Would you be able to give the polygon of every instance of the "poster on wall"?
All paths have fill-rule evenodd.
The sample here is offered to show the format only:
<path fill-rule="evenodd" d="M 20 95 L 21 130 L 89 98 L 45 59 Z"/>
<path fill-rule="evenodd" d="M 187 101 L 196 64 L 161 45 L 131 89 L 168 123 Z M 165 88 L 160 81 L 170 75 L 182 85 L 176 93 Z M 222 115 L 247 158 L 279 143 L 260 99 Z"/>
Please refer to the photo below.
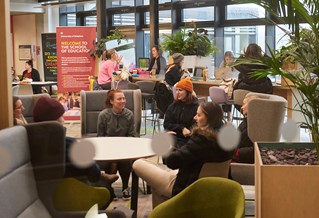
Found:
<path fill-rule="evenodd" d="M 41 35 L 42 41 L 42 49 L 43 61 L 44 77 L 45 81 L 57 81 L 57 63 L 56 44 L 56 34 L 54 33 L 44 33 Z"/>
<path fill-rule="evenodd" d="M 96 27 L 57 27 L 56 30 L 57 63 L 57 65 L 58 96 L 57 97 L 58 100 L 65 108 L 64 120 L 76 120 L 80 119 L 80 96 L 79 92 L 82 90 L 89 90 L 89 77 L 94 75 L 95 60 L 89 54 L 90 49 L 94 46 L 92 42 L 96 39 Z"/>
<path fill-rule="evenodd" d="M 94 46 L 92 42 L 96 39 L 96 27 L 85 27 L 57 27 L 56 30 L 57 49 L 58 83 L 58 92 L 77 92 L 81 90 L 89 90 L 89 77 L 94 75 L 94 66 L 95 61 L 93 57 L 91 57 L 89 53 L 90 49 Z"/>

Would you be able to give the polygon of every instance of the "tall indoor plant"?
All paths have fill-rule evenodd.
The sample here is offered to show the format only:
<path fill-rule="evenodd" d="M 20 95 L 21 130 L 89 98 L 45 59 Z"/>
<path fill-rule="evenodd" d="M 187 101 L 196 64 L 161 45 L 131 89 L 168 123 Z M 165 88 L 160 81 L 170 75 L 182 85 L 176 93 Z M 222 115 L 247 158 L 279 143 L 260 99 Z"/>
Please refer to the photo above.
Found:
<path fill-rule="evenodd" d="M 164 51 L 168 51 L 170 55 L 177 53 L 181 53 L 184 55 L 190 55 L 203 56 L 205 57 L 210 55 L 214 52 L 218 50 L 214 43 L 208 38 L 208 30 L 201 28 L 197 28 L 196 24 L 192 22 L 191 26 L 193 30 L 187 32 L 187 27 L 183 28 L 179 31 L 171 35 L 165 34 L 162 35 L 163 39 L 161 46 Z"/>
<path fill-rule="evenodd" d="M 218 50 L 214 43 L 208 36 L 208 31 L 202 28 L 198 28 L 194 22 L 189 26 L 193 28 L 192 30 L 187 30 L 188 27 L 181 28 L 181 30 L 171 35 L 165 34 L 162 35 L 163 39 L 161 46 L 164 51 L 168 51 L 170 55 L 177 53 L 182 53 L 185 57 L 183 68 L 188 68 L 189 72 L 191 68 L 191 70 L 195 71 L 196 67 L 207 68 L 209 73 L 212 72 L 212 59 L 211 54 Z M 173 60 L 169 57 L 169 64 Z"/>
<path fill-rule="evenodd" d="M 271 14 L 272 22 L 276 24 L 285 23 L 289 24 L 289 30 L 284 30 L 290 41 L 289 49 L 283 49 L 275 51 L 270 51 L 270 57 L 260 62 L 270 68 L 265 71 L 257 71 L 255 76 L 263 77 L 269 75 L 280 75 L 283 80 L 290 80 L 293 88 L 297 89 L 301 97 L 301 100 L 296 99 L 301 112 L 304 114 L 305 120 L 302 124 L 308 127 L 311 132 L 312 140 L 316 145 L 317 153 L 319 153 L 319 128 L 318 124 L 319 116 L 319 79 L 318 81 L 319 72 L 319 4 L 317 0 L 305 0 L 301 2 L 300 0 L 254 0 L 249 3 L 255 3 L 263 7 Z M 287 71 L 282 69 L 282 65 L 287 58 L 296 62 L 301 66 L 296 72 Z M 303 29 L 300 27 L 300 23 L 304 23 L 307 27 Z M 279 57 L 287 57 L 285 58 L 277 58 Z"/>

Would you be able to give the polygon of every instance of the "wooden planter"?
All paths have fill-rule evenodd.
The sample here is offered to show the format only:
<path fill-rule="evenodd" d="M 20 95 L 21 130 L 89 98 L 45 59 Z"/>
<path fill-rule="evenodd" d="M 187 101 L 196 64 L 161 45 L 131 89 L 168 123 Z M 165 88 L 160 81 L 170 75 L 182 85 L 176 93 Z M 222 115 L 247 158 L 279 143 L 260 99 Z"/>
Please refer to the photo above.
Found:
<path fill-rule="evenodd" d="M 312 143 L 295 143 L 291 144 L 279 143 L 255 143 L 255 205 L 255 217 L 264 218 L 306 218 L 319 217 L 319 166 L 299 166 L 277 165 L 264 165 L 262 162 L 259 148 L 266 147 L 272 147 L 276 148 L 283 147 L 309 147 L 313 148 L 316 145 Z"/>

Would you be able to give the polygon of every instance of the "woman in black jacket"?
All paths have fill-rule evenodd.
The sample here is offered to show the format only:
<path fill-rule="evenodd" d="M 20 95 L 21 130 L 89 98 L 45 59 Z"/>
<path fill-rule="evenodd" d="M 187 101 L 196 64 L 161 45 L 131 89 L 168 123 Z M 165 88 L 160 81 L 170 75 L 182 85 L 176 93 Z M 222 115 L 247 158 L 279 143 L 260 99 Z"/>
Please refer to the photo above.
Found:
<path fill-rule="evenodd" d="M 191 135 L 192 127 L 195 123 L 194 117 L 196 114 L 198 106 L 198 99 L 193 94 L 193 87 L 192 83 L 189 78 L 185 78 L 180 81 L 176 84 L 176 98 L 174 102 L 169 106 L 165 114 L 164 123 L 164 128 L 166 131 L 170 131 L 174 134 L 176 143 L 175 147 L 179 147 L 185 144 L 189 139 Z"/>
<path fill-rule="evenodd" d="M 191 137 L 185 145 L 172 151 L 167 157 L 167 164 L 168 168 L 160 167 L 144 159 L 140 159 L 134 162 L 133 167 L 136 174 L 147 182 L 152 187 L 153 193 L 153 207 L 160 203 L 165 199 L 172 197 L 179 193 L 191 184 L 198 179 L 203 164 L 207 162 L 223 162 L 231 159 L 233 152 L 231 151 L 225 151 L 221 149 L 217 141 L 217 136 L 219 129 L 224 125 L 222 108 L 214 102 L 209 102 L 207 103 L 203 103 L 198 107 L 196 116 L 194 118 L 197 124 L 197 126 L 193 129 Z"/>
<path fill-rule="evenodd" d="M 272 84 L 270 79 L 268 77 L 260 78 L 252 77 L 252 73 L 257 70 L 263 69 L 267 69 L 267 67 L 259 64 L 238 64 L 240 65 L 235 65 L 235 68 L 240 72 L 239 74 L 237 83 L 234 86 L 233 90 L 238 89 L 242 89 L 260 93 L 272 94 L 273 90 Z M 262 59 L 267 58 L 267 57 L 263 55 L 260 46 L 254 43 L 251 43 L 247 48 L 244 55 L 238 58 L 236 62 L 239 62 L 248 59 L 252 60 L 257 59 L 261 60 Z"/>
<path fill-rule="evenodd" d="M 173 64 L 167 66 L 165 77 L 165 79 L 164 79 L 168 85 L 173 86 L 181 79 L 182 73 L 182 66 L 184 62 L 184 56 L 180 53 L 174 53 L 172 56 L 173 60 Z"/>
<path fill-rule="evenodd" d="M 23 79 L 29 78 L 27 79 L 32 79 L 33 82 L 40 81 L 40 76 L 39 72 L 35 69 L 33 67 L 33 61 L 31 60 L 29 60 L 25 62 L 25 70 L 22 75 Z M 33 92 L 35 94 L 41 93 L 41 87 L 39 86 L 32 86 Z"/>
<path fill-rule="evenodd" d="M 154 47 L 153 45 L 151 52 L 152 50 L 152 58 L 149 66 L 148 71 L 155 70 L 156 72 L 156 74 L 164 73 L 164 70 L 166 66 L 166 61 L 164 57 L 162 56 L 160 47 L 156 45 Z"/>

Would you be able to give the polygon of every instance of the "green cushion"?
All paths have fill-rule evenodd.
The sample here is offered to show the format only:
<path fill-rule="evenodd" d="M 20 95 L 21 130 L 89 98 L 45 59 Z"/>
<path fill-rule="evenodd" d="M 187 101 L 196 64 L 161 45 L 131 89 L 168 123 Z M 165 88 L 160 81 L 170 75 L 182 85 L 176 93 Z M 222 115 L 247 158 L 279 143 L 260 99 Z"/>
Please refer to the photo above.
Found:
<path fill-rule="evenodd" d="M 59 184 L 56 188 L 53 195 L 53 200 L 55 208 L 60 211 L 86 211 L 90 209 L 94 204 L 98 204 L 98 209 L 104 209 L 107 207 L 110 200 L 110 195 L 109 191 L 105 188 L 101 187 L 96 187 L 90 186 L 80 181 L 73 178 L 64 178 Z"/>
<path fill-rule="evenodd" d="M 161 204 L 156 207 L 150 214 L 149 218 L 157 218 L 161 217 L 170 218 L 180 217 L 187 218 L 187 217 L 192 218 L 198 217 L 203 218 L 207 217 L 212 218 L 243 218 L 245 214 L 245 200 L 243 191 L 241 185 L 234 181 L 228 179 L 217 177 L 207 177 L 198 180 L 177 195 Z"/>

